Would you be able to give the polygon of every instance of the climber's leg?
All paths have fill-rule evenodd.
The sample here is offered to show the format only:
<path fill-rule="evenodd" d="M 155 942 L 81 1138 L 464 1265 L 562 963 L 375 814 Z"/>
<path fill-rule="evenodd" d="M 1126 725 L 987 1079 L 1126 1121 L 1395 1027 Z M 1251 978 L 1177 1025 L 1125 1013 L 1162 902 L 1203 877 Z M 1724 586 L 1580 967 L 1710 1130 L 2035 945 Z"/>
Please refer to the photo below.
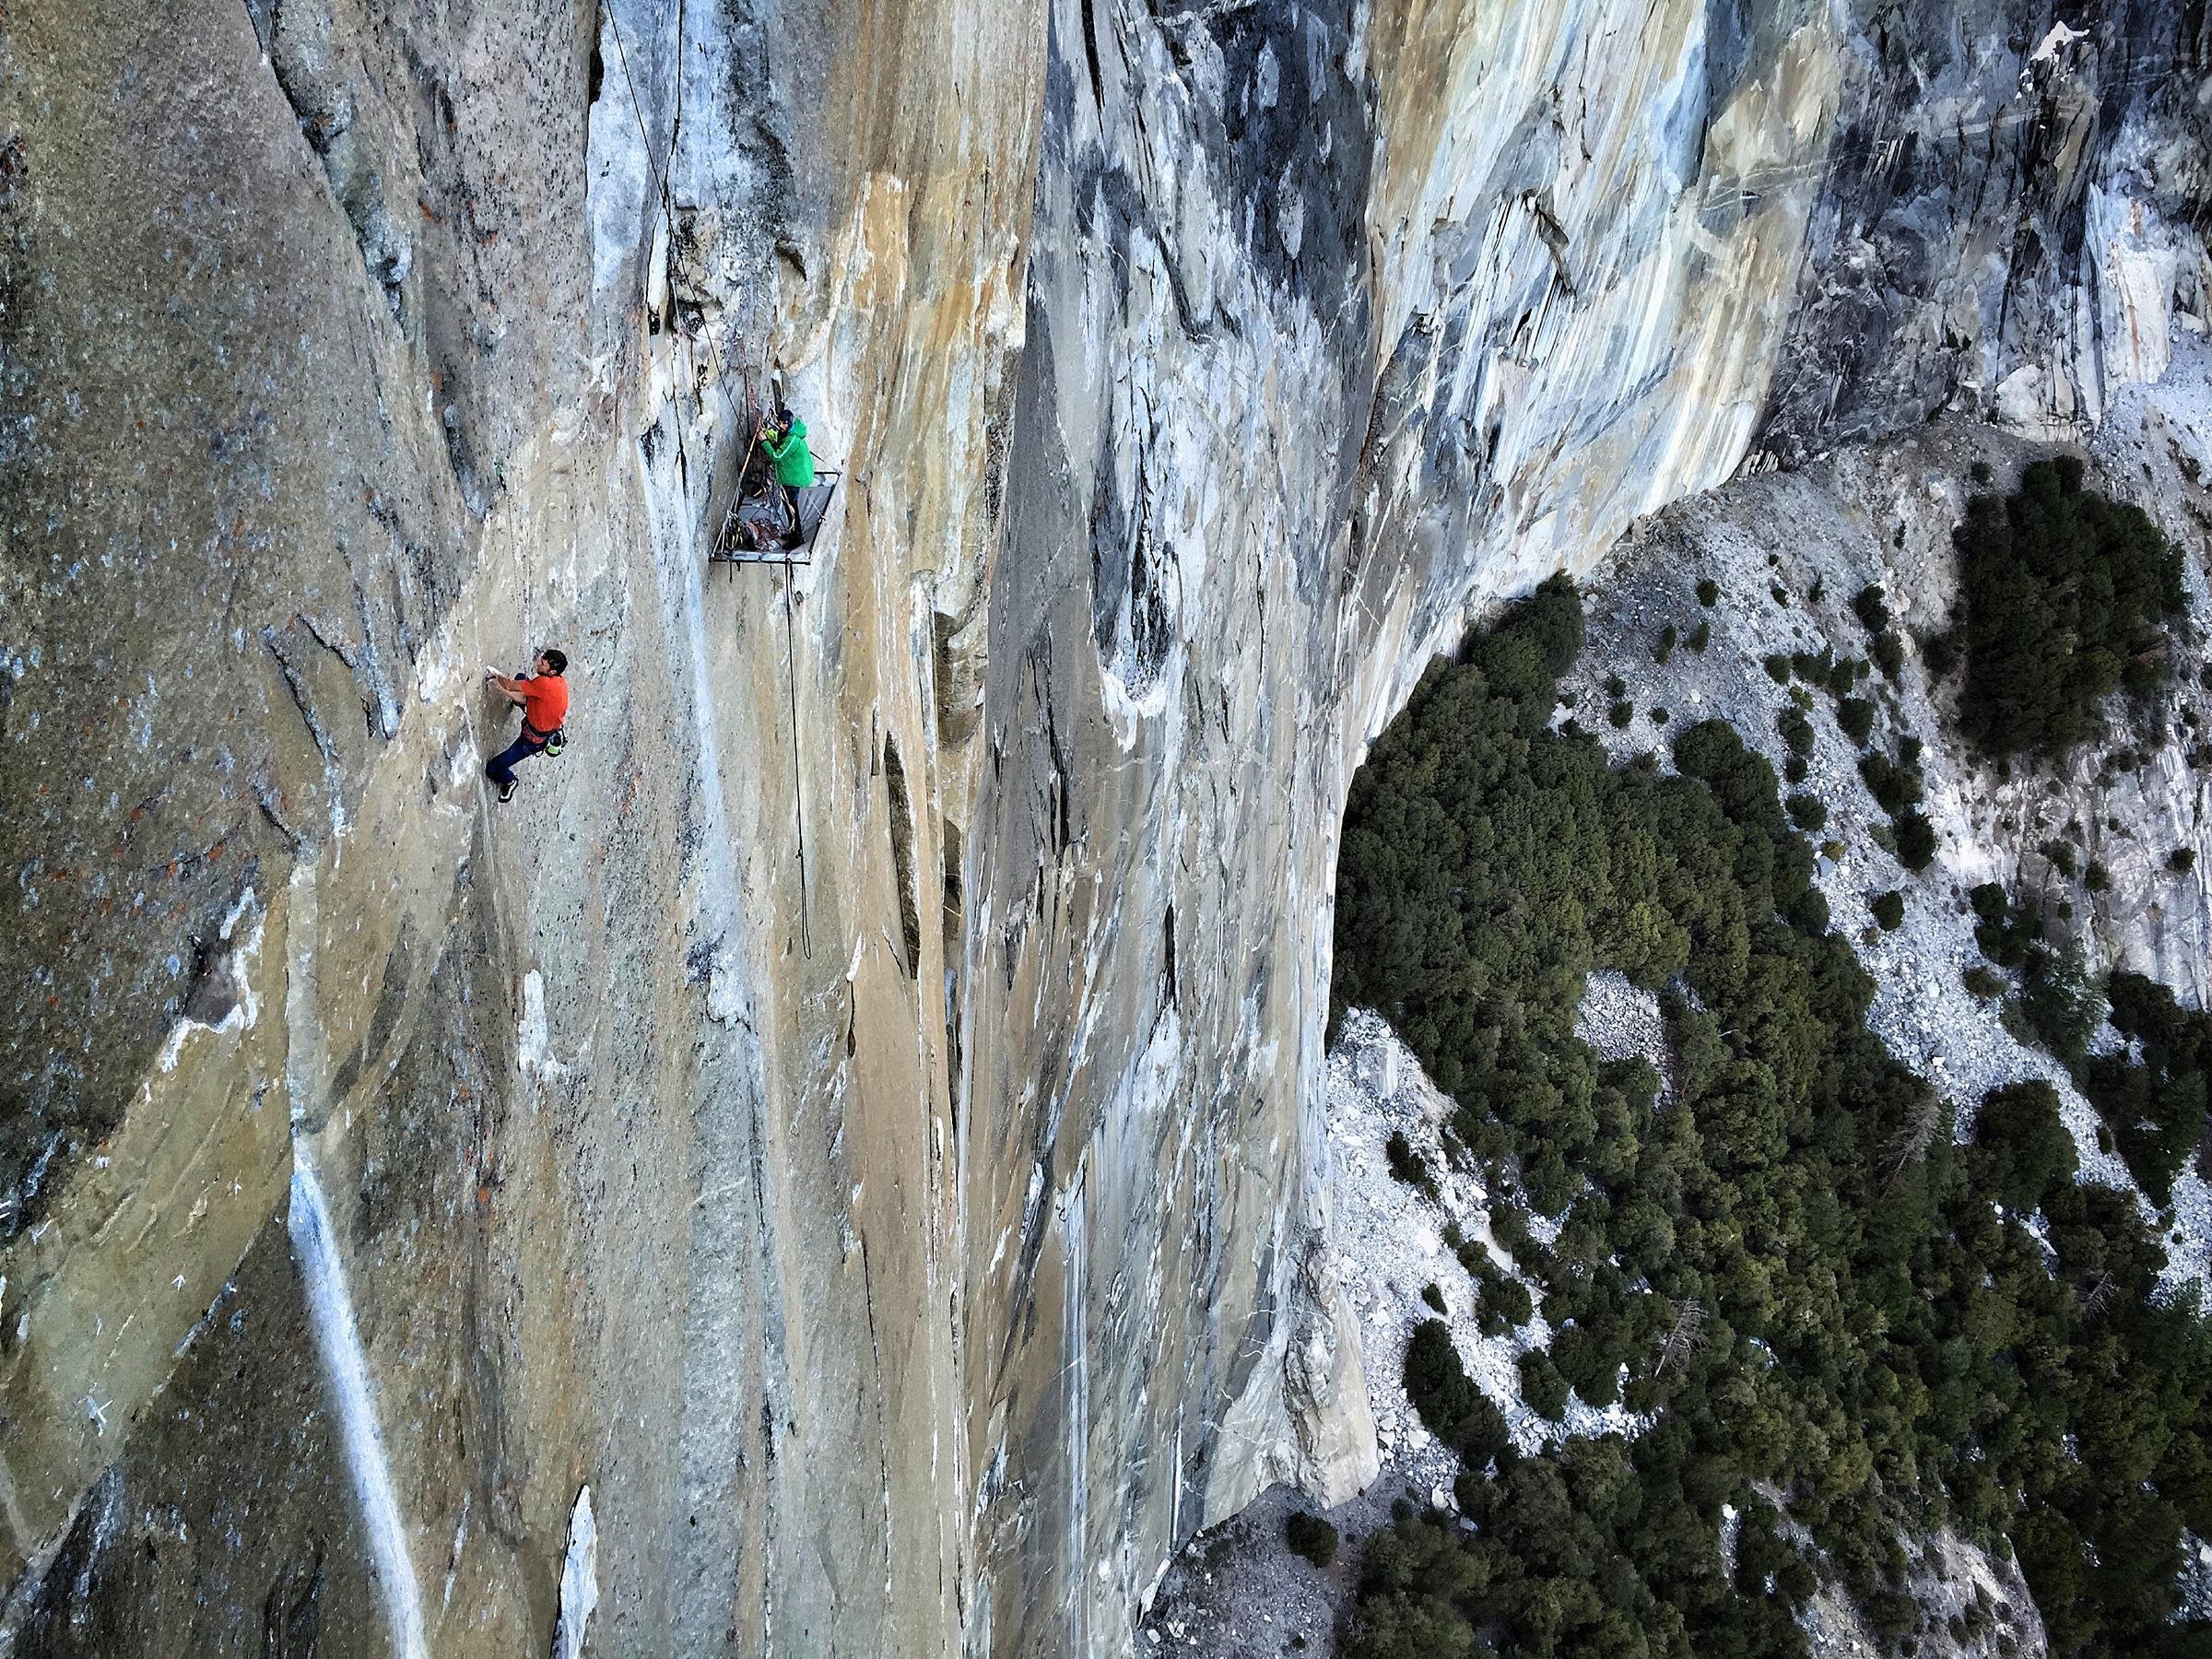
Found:
<path fill-rule="evenodd" d="M 512 768 L 519 760 L 539 752 L 539 747 L 519 738 L 488 762 L 485 769 L 486 776 L 499 787 L 500 800 L 504 801 L 512 795 L 516 782 Z"/>

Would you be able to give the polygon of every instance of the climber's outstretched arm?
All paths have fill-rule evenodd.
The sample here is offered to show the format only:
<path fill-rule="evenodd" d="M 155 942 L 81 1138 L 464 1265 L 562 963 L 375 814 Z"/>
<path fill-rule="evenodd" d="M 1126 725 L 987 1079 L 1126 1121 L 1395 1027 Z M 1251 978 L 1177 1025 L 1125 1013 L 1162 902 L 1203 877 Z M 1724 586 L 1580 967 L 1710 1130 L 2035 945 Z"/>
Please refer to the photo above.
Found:
<path fill-rule="evenodd" d="M 488 665 L 484 671 L 486 680 L 503 693 L 511 702 L 519 705 L 524 704 L 526 700 L 519 680 L 500 674 Z"/>

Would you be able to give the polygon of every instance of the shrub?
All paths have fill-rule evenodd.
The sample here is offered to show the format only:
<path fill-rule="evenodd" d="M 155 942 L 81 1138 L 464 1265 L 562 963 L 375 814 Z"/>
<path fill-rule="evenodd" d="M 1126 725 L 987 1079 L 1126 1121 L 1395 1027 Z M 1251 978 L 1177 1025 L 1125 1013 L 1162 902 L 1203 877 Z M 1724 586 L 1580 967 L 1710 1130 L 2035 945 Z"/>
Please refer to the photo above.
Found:
<path fill-rule="evenodd" d="M 1982 1000 L 1992 1000 L 2003 994 L 2007 988 L 2007 981 L 1987 967 L 1978 964 L 1968 968 L 1962 972 L 1962 982 L 1970 993 Z"/>
<path fill-rule="evenodd" d="M 1852 691 L 1858 677 L 1858 665 L 1853 659 L 1843 658 L 1836 661 L 1830 669 L 1826 680 L 1826 686 L 1831 696 L 1842 698 Z"/>
<path fill-rule="evenodd" d="M 1896 930 L 1903 923 L 1904 904 L 1901 893 L 1893 889 L 1872 896 L 1869 908 L 1877 923 L 1884 932 Z"/>
<path fill-rule="evenodd" d="M 2061 1116 L 2059 1097 L 2051 1083 L 2039 1079 L 2006 1086 L 1985 1095 L 1973 1127 L 1980 1160 L 1979 1176 L 1994 1200 L 2017 1210 L 2032 1210 L 2041 1205 L 2043 1194 L 2054 1184 L 2072 1182 L 2078 1166 L 2075 1143 Z"/>
<path fill-rule="evenodd" d="M 1335 1526 L 1324 1518 L 1300 1512 L 1294 1512 L 1288 1518 L 1286 1524 L 1286 1541 L 1291 1552 L 1305 1559 L 1316 1569 L 1326 1570 L 1334 1561 L 1339 1547 L 1339 1535 Z"/>
<path fill-rule="evenodd" d="M 1477 1309 L 1478 1321 L 1486 1335 L 1502 1335 L 1507 1329 L 1525 1325 L 1534 1315 L 1534 1300 L 1526 1285 L 1508 1275 L 1499 1273 L 1484 1278 L 1480 1286 Z"/>
<path fill-rule="evenodd" d="M 1675 625 L 1669 624 L 1663 628 L 1653 654 L 1655 665 L 1664 666 L 1672 653 L 1677 642 L 1678 636 Z"/>
<path fill-rule="evenodd" d="M 1975 496 L 1953 537 L 1961 559 L 1966 679 L 1959 700 L 1959 721 L 1967 738 L 1994 759 L 2026 753 L 2059 756 L 2099 729 L 2098 704 L 2123 683 L 2139 694 L 2155 689 L 2166 672 L 2165 620 L 2184 609 L 2181 559 L 2141 510 L 2084 489 L 2081 460 L 2065 456 L 2029 465 L 2011 497 Z"/>
<path fill-rule="evenodd" d="M 1448 1312 L 1443 1293 L 1439 1286 L 1432 1282 L 1425 1286 L 1421 1293 L 1422 1299 L 1439 1316 L 1445 1315 Z"/>
<path fill-rule="evenodd" d="M 1869 700 L 1851 695 L 1842 699 L 1837 705 L 1836 717 L 1839 727 L 1855 746 L 1864 747 L 1871 736 L 1876 716 L 1875 705 Z"/>
<path fill-rule="evenodd" d="M 1789 818 L 1798 830 L 1807 833 L 1816 833 L 1826 825 L 1828 814 L 1825 805 L 1816 797 L 1806 794 L 1794 794 L 1784 803 Z"/>
<path fill-rule="evenodd" d="M 1785 759 L 1783 772 L 1786 782 L 1794 785 L 1803 782 L 1809 775 L 1809 764 L 1804 757 L 1793 754 Z"/>
<path fill-rule="evenodd" d="M 1700 606 L 1710 608 L 1717 603 L 1720 592 L 1716 582 L 1710 577 L 1699 580 L 1696 588 L 1696 595 Z"/>
<path fill-rule="evenodd" d="M 2040 945 L 2030 951 L 2022 979 L 2020 1010 L 2038 1041 L 2055 1056 L 2073 1065 L 2082 1059 L 2089 1037 L 2105 1018 L 2105 999 L 2100 988 L 2088 978 L 2078 946 L 2058 950 Z"/>
<path fill-rule="evenodd" d="M 1608 721 L 1616 729 L 1625 729 L 1633 722 L 1634 709 L 1632 703 L 1624 700 L 1613 703 L 1608 710 Z"/>
<path fill-rule="evenodd" d="M 1687 638 L 1686 642 L 1693 653 L 1702 653 L 1710 643 L 1712 629 L 1710 620 L 1700 619 L 1698 625 Z"/>
<path fill-rule="evenodd" d="M 1904 867 L 1916 872 L 1925 869 L 1934 858 L 1937 844 L 1936 834 L 1931 822 L 1917 810 L 1911 810 L 1893 820 L 1896 838 L 1897 856 Z"/>
<path fill-rule="evenodd" d="M 1777 729 L 1791 753 L 1800 756 L 1809 756 L 1814 747 L 1815 734 L 1811 724 L 1801 710 L 1793 707 L 1783 711 L 1777 718 Z"/>
<path fill-rule="evenodd" d="M 2112 1025 L 2142 1050 L 2139 1063 L 2124 1052 L 2088 1058 L 2076 1070 L 2084 1091 L 2111 1130 L 2128 1169 L 2157 1204 L 2170 1201 L 2172 1178 L 2188 1159 L 2203 1133 L 2207 1098 L 2207 1074 L 2212 1074 L 2212 1015 L 2181 1007 L 2171 990 L 2139 975 L 2116 971 L 2108 982 Z"/>
<path fill-rule="evenodd" d="M 2100 893 L 2109 890 L 2112 886 L 2112 878 L 2109 869 L 2100 861 L 2092 858 L 2088 863 L 2084 876 L 2085 886 L 2091 893 Z"/>
<path fill-rule="evenodd" d="M 1970 475 L 1974 484 L 1985 486 L 1992 482 L 1993 474 L 1989 464 L 1983 460 L 1976 460 L 1971 465 Z"/>
<path fill-rule="evenodd" d="M 1862 625 L 1870 635 L 1880 633 L 1888 628 L 1891 620 L 1884 591 L 1878 584 L 1871 584 L 1861 589 L 1852 601 L 1852 607 Z"/>
<path fill-rule="evenodd" d="M 1517 1361 L 1522 1400 L 1538 1418 L 1555 1421 L 1563 1415 L 1568 1402 L 1569 1387 L 1550 1356 L 1543 1350 L 1537 1349 L 1522 1354 Z"/>
<path fill-rule="evenodd" d="M 2044 841 L 2039 849 L 2042 855 L 2064 878 L 2072 879 L 2077 873 L 2079 868 L 2074 849 L 2063 841 L 2053 839 Z"/>
<path fill-rule="evenodd" d="M 1779 685 L 1788 685 L 1791 676 L 1790 659 L 1785 655 L 1778 653 L 1768 654 L 1761 659 L 1763 667 L 1772 680 Z"/>
<path fill-rule="evenodd" d="M 1869 657 L 1887 678 L 1895 681 L 1901 674 L 1903 663 L 1901 639 L 1895 630 L 1885 630 L 1873 637 L 1869 643 Z"/>
<path fill-rule="evenodd" d="M 1439 1197 L 1438 1184 L 1427 1162 L 1414 1147 L 1402 1131 L 1393 1130 L 1385 1143 L 1386 1159 L 1392 1174 L 1400 1182 L 1413 1187 L 1434 1203 Z"/>
<path fill-rule="evenodd" d="M 2170 869 L 2177 873 L 2186 874 L 2193 869 L 2196 860 L 2196 852 L 2192 848 L 2181 846 L 2171 852 L 2167 862 Z"/>
<path fill-rule="evenodd" d="M 1458 1445 L 1482 1395 L 1467 1375 L 1445 1323 L 1437 1319 L 1425 1319 L 1413 1329 L 1403 1362 L 1403 1382 L 1408 1396 L 1427 1429 L 1448 1445 Z"/>

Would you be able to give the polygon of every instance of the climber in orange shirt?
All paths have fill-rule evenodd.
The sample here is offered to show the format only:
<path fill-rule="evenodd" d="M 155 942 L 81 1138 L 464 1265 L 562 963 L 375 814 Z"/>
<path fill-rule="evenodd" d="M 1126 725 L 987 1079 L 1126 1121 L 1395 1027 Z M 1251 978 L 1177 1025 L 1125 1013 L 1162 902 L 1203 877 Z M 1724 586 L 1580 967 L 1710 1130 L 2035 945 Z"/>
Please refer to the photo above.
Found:
<path fill-rule="evenodd" d="M 486 765 L 486 776 L 499 786 L 498 801 L 509 802 L 518 785 L 512 771 L 518 761 L 541 753 L 560 735 L 571 697 L 564 676 L 568 659 L 560 650 L 547 647 L 537 655 L 532 675 L 509 678 L 488 665 L 483 672 L 487 680 L 524 711 L 518 739 Z"/>

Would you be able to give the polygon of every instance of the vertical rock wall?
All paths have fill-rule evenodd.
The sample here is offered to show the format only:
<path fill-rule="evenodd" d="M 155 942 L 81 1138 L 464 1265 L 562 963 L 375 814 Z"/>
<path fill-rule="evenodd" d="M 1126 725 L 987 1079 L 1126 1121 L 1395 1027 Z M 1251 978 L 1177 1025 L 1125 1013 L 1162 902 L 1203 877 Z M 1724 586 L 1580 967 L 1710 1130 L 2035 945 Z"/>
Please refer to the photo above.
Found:
<path fill-rule="evenodd" d="M 594 1639 L 613 1652 L 952 1652 L 970 1594 L 956 1330 L 957 1211 L 944 949 L 995 429 L 1018 324 L 1043 36 L 1022 11 L 828 6 L 800 18 L 720 5 L 385 9 L 296 4 L 14 11 L 5 24 L 8 532 L 0 771 L 10 927 L 0 1241 L 0 1649 L 28 1653 L 407 1652 L 410 1603 L 435 1653 L 547 1650 L 571 1508 L 589 1480 L 600 1523 Z M 772 364 L 846 483 L 824 559 L 791 577 L 703 559 Z M 550 641 L 571 656 L 571 747 L 498 808 L 478 775 L 513 718 L 477 680 Z M 312 1336 L 337 1277 L 300 1272 L 285 1223 L 295 1166 L 316 1172 L 366 1375 Z M 408 1571 L 381 1566 L 340 1408 L 354 1383 L 372 1401 Z"/>
<path fill-rule="evenodd" d="M 1992 418 L 2038 437 L 2077 438 L 2103 417 L 2121 386 L 2159 378 L 2169 362 L 2172 332 L 2202 337 L 2212 317 L 2202 225 L 2211 132 L 2212 20 L 2203 5 L 2121 0 L 2074 7 L 1971 0 L 1955 6 L 1851 7 L 1832 159 L 1804 259 L 1787 350 L 1758 444 L 1763 454 L 1790 464 L 1839 443 L 1880 437 L 1947 407 Z"/>
<path fill-rule="evenodd" d="M 547 1651 L 576 1494 L 590 1484 L 598 1535 L 592 1642 L 619 1653 L 1113 1653 L 1173 1543 L 1280 1477 L 1341 1492 L 1373 1466 L 1354 1335 L 1323 1264 L 1328 1160 L 1318 1100 L 1336 816 L 1361 745 L 1477 606 L 1600 553 L 1632 518 L 1771 452 L 1907 418 L 1972 353 L 1913 321 L 1810 402 L 1861 245 L 1893 246 L 1918 194 L 1851 218 L 1889 137 L 1942 129 L 1944 106 L 1902 89 L 1947 37 L 1936 18 L 1798 4 L 1295 4 L 1178 12 L 1124 0 L 782 10 L 742 0 L 376 8 L 328 0 L 15 6 L 0 26 L 0 1653 L 465 1653 Z M 1947 185 L 1957 235 L 1896 280 L 1900 316 L 2028 282 L 2020 249 L 2073 234 L 2080 276 L 2037 278 L 2051 306 L 2094 307 L 2103 375 L 2156 371 L 2155 318 L 2204 314 L 2180 206 L 2199 163 L 2187 100 L 2118 63 L 2203 65 L 2201 20 L 2119 12 L 2044 65 L 2015 6 L 1961 49 L 1994 100 L 1991 29 L 2021 33 L 2038 109 L 2094 107 L 2067 195 Z M 791 571 L 704 561 L 772 371 L 843 482 L 815 560 Z M 550 641 L 572 658 L 571 747 L 497 807 L 478 772 L 513 717 L 476 678 Z M 326 1196 L 328 1259 L 286 1227 L 300 1171 Z M 1976 371 L 2022 407 L 2026 343 Z M 340 1287 L 361 1362 L 325 1333 Z M 366 1474 L 354 1399 L 381 1430 Z"/>

